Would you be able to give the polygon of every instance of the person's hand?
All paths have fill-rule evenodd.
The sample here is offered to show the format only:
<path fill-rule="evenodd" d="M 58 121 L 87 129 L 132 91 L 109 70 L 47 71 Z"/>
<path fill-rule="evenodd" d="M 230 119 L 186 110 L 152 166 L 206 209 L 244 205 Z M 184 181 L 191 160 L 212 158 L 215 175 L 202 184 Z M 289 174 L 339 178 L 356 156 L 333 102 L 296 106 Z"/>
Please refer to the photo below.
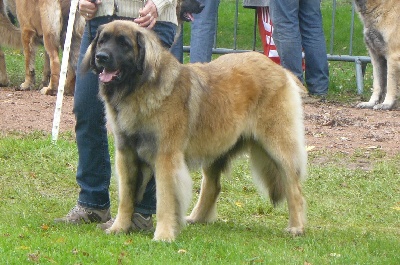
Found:
<path fill-rule="evenodd" d="M 139 17 L 134 20 L 134 22 L 135 22 L 142 27 L 146 27 L 150 29 L 154 26 L 157 20 L 158 16 L 158 12 L 156 7 L 152 0 L 148 0 L 143 8 L 139 10 Z"/>
<path fill-rule="evenodd" d="M 100 5 L 102 1 L 100 0 L 79 0 L 79 13 L 87 20 L 89 20 L 93 18 L 96 13 L 98 8 L 97 6 L 99 3 Z"/>

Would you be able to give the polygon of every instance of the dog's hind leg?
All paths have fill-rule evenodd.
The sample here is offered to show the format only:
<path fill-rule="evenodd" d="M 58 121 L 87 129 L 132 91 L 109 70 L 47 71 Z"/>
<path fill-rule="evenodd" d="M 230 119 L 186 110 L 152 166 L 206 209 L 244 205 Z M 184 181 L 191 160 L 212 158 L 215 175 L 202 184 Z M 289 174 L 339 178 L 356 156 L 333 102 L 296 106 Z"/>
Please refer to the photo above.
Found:
<path fill-rule="evenodd" d="M 222 169 L 220 164 L 216 163 L 206 168 L 202 168 L 202 175 L 203 175 L 200 192 L 199 198 L 196 204 L 187 220 L 190 223 L 194 223 L 198 222 L 202 223 L 215 221 L 217 218 L 217 201 L 221 188 L 220 180 L 221 174 Z"/>
<path fill-rule="evenodd" d="M 284 153 L 277 145 L 273 149 L 270 144 L 267 150 L 256 143 L 251 147 L 250 154 L 250 160 L 254 181 L 259 189 L 264 193 L 268 192 L 270 198 L 274 205 L 275 205 L 286 196 L 289 212 L 289 224 L 287 231 L 293 235 L 300 235 L 304 233 L 305 217 L 306 206 L 305 201 L 302 195 L 300 182 L 302 177 L 305 173 L 305 162 L 304 158 L 305 154 L 301 152 L 296 152 L 296 150 L 288 150 Z"/>
<path fill-rule="evenodd" d="M 40 88 L 41 89 L 48 86 L 50 81 L 51 74 L 50 63 L 50 59 L 46 51 L 44 54 L 43 71 L 42 79 L 41 83 Z"/>
<path fill-rule="evenodd" d="M 59 81 L 60 73 L 60 67 L 61 67 L 60 63 L 58 47 L 59 47 L 59 36 L 55 36 L 58 34 L 50 33 L 46 34 L 45 32 L 44 39 L 44 44 L 45 48 L 50 60 L 50 81 L 48 85 L 48 87 L 44 87 L 41 89 L 41 93 L 47 95 L 53 95 L 56 93 Z"/>

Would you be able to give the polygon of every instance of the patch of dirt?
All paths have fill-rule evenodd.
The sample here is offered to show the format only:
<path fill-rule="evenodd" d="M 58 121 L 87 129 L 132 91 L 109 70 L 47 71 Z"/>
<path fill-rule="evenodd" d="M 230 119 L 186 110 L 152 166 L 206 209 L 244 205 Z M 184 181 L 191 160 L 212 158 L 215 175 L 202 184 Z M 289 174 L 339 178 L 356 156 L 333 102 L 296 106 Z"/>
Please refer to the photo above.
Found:
<path fill-rule="evenodd" d="M 349 106 L 340 105 L 328 102 L 304 106 L 307 149 L 311 152 L 318 151 L 341 152 L 349 155 L 358 150 L 366 153 L 376 150 L 381 150 L 390 156 L 398 154 L 400 150 L 400 111 L 379 111 L 360 109 Z M 24 132 L 43 131 L 51 134 L 56 101 L 56 97 L 41 95 L 39 91 L 16 91 L 11 88 L 0 88 L 0 132 L 5 133 L 16 131 Z M 72 111 L 73 105 L 73 97 L 64 96 L 60 126 L 60 133 L 74 130 L 75 119 Z M 368 169 L 368 162 L 359 161 L 363 164 Z M 325 163 L 321 159 L 320 163 Z"/>

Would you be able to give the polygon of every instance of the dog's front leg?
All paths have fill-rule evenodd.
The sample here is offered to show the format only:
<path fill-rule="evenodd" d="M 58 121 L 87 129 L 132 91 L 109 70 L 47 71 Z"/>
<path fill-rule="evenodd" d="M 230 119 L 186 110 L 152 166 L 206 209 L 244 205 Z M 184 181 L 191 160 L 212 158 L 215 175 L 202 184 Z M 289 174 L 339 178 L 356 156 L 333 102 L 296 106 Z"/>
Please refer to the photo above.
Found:
<path fill-rule="evenodd" d="M 358 108 L 372 109 L 382 101 L 385 97 L 387 86 L 386 80 L 387 74 L 387 69 L 386 60 L 382 56 L 378 55 L 370 48 L 369 51 L 371 57 L 371 61 L 373 69 L 373 91 L 369 101 L 365 102 L 362 102 L 357 105 Z"/>
<path fill-rule="evenodd" d="M 397 56 L 394 56 L 387 58 L 387 85 L 386 94 L 384 100 L 381 104 L 374 106 L 374 109 L 385 110 L 390 110 L 396 107 L 396 101 L 398 100 L 399 94 L 399 84 L 400 64 L 400 60 Z"/>
<path fill-rule="evenodd" d="M 131 226 L 131 220 L 134 210 L 135 187 L 137 183 L 138 170 L 139 170 L 137 157 L 133 150 L 129 148 L 122 149 L 117 149 L 115 157 L 116 162 L 116 169 L 118 177 L 119 191 L 119 201 L 118 212 L 115 220 L 113 224 L 110 228 L 106 230 L 107 233 L 111 233 L 128 232 Z"/>
<path fill-rule="evenodd" d="M 170 242 L 174 240 L 182 228 L 185 224 L 185 215 L 191 199 L 192 181 L 182 153 L 178 153 L 168 152 L 169 153 L 158 154 L 155 165 L 156 184 L 157 188 L 157 208 L 156 212 L 157 218 L 157 224 L 153 240 Z"/>

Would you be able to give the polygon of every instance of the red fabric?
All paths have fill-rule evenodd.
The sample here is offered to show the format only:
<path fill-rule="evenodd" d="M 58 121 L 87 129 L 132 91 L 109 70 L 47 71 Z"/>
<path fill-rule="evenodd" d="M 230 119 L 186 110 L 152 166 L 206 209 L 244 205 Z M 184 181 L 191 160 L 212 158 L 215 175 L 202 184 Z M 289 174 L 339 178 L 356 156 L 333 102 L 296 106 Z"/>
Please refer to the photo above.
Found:
<path fill-rule="evenodd" d="M 275 45 L 272 37 L 273 27 L 269 12 L 269 7 L 257 7 L 258 21 L 258 26 L 261 39 L 263 46 L 264 54 L 270 58 L 272 60 L 278 64 L 280 64 L 280 59 Z"/>
<path fill-rule="evenodd" d="M 261 39 L 263 47 L 264 53 L 267 56 L 273 61 L 278 64 L 280 64 L 280 59 L 274 41 L 272 37 L 273 29 L 273 24 L 270 15 L 269 11 L 269 7 L 257 7 L 258 22 L 258 26 Z M 303 60 L 302 62 L 303 70 L 305 69 L 304 52 L 303 54 Z"/>

